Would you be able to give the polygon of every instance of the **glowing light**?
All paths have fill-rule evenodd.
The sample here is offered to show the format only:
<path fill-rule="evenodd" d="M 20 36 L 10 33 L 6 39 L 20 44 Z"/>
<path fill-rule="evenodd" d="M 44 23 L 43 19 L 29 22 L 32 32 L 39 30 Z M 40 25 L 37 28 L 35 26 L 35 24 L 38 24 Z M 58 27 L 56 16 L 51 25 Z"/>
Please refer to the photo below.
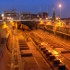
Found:
<path fill-rule="evenodd" d="M 42 42 L 41 45 L 48 45 L 44 42 Z"/>
<path fill-rule="evenodd" d="M 60 60 L 59 58 L 60 62 L 62 62 L 61 58 Z"/>
<path fill-rule="evenodd" d="M 10 24 L 11 23 L 14 21 L 10 20 Z"/>
<path fill-rule="evenodd" d="M 4 16 L 3 12 L 1 16 L 4 17 Z"/>
<path fill-rule="evenodd" d="M 3 29 L 6 28 L 7 28 L 6 22 L 4 22 L 3 25 Z"/>
<path fill-rule="evenodd" d="M 63 27 L 62 22 L 60 20 L 58 23 L 57 21 L 54 27 L 54 30 L 55 32 L 58 27 Z"/>
<path fill-rule="evenodd" d="M 48 20 L 48 18 L 45 19 Z"/>
<path fill-rule="evenodd" d="M 47 25 L 51 25 L 51 22 L 50 21 L 45 24 Z"/>
<path fill-rule="evenodd" d="M 59 53 L 58 52 L 54 50 L 53 53 L 55 56 L 58 56 Z"/>
<path fill-rule="evenodd" d="M 13 27 L 14 25 L 14 23 L 11 19 L 10 22 L 12 25 Z"/>
<path fill-rule="evenodd" d="M 47 51 L 52 52 L 50 50 Z"/>
<path fill-rule="evenodd" d="M 61 27 L 61 22 L 59 22 L 55 25 Z"/>
<path fill-rule="evenodd" d="M 16 29 L 17 27 L 17 22 L 16 24 Z"/>
<path fill-rule="evenodd" d="M 42 21 L 41 19 L 40 24 L 44 24 L 43 19 Z"/>
<path fill-rule="evenodd" d="M 63 5 L 59 4 L 59 8 L 63 7 L 61 6 Z"/>

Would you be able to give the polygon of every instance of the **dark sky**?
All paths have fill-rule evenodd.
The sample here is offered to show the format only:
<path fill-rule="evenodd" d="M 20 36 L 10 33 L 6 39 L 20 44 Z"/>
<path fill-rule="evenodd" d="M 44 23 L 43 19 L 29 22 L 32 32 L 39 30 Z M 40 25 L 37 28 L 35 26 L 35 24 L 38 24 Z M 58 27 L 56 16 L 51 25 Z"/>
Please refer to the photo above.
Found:
<path fill-rule="evenodd" d="M 54 6 L 56 14 L 57 16 L 59 14 L 59 10 L 61 9 L 58 8 L 58 4 L 61 3 L 62 4 L 62 8 L 61 11 L 62 15 L 60 16 L 65 17 L 70 17 L 70 0 L 0 0 L 0 12 L 5 11 L 3 10 L 17 9 L 18 11 L 31 12 L 36 13 L 40 11 L 41 9 L 41 11 L 45 11 L 46 12 L 49 8 L 49 14 L 51 17 L 52 14 L 52 10 Z M 48 8 L 48 9 L 47 10 L 47 8 Z"/>

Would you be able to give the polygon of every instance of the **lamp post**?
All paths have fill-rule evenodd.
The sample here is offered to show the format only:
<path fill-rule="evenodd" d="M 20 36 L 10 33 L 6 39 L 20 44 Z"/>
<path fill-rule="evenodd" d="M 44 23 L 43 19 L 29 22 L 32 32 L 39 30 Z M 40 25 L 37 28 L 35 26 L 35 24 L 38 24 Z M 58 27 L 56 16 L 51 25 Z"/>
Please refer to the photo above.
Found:
<path fill-rule="evenodd" d="M 62 6 L 63 5 L 59 4 L 60 12 L 60 20 L 61 18 L 61 10 Z"/>

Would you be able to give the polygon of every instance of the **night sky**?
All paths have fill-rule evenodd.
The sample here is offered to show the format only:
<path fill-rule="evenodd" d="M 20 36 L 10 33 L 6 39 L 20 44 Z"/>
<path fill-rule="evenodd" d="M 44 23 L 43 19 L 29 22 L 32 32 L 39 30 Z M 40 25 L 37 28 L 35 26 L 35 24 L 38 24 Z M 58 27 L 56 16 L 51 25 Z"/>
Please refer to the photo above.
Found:
<path fill-rule="evenodd" d="M 60 10 L 58 7 L 58 4 L 61 3 L 62 4 L 62 8 L 61 11 L 62 15 L 60 16 L 65 17 L 70 17 L 70 0 L 0 0 L 0 12 L 4 11 L 4 10 L 17 9 L 15 10 L 20 11 L 29 12 L 36 13 L 41 11 L 41 12 L 45 11 L 44 12 L 50 11 L 49 12 L 50 17 L 52 14 L 53 6 L 55 9 L 56 15 L 60 14 L 59 13 L 59 9 Z"/>

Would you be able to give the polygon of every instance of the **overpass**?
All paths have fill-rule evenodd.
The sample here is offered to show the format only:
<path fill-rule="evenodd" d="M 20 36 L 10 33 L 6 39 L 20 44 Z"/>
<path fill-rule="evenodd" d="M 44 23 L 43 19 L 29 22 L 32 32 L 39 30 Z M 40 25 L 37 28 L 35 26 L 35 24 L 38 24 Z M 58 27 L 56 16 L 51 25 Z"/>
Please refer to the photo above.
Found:
<path fill-rule="evenodd" d="M 18 22 L 16 23 L 20 26 L 22 24 L 24 24 L 30 27 L 30 28 L 34 27 L 38 27 L 37 26 L 40 22 L 42 20 L 36 20 L 38 19 L 34 20 L 12 20 L 14 22 Z M 10 22 L 11 20 L 6 20 L 6 22 Z M 0 20 L 1 24 L 4 20 Z"/>

